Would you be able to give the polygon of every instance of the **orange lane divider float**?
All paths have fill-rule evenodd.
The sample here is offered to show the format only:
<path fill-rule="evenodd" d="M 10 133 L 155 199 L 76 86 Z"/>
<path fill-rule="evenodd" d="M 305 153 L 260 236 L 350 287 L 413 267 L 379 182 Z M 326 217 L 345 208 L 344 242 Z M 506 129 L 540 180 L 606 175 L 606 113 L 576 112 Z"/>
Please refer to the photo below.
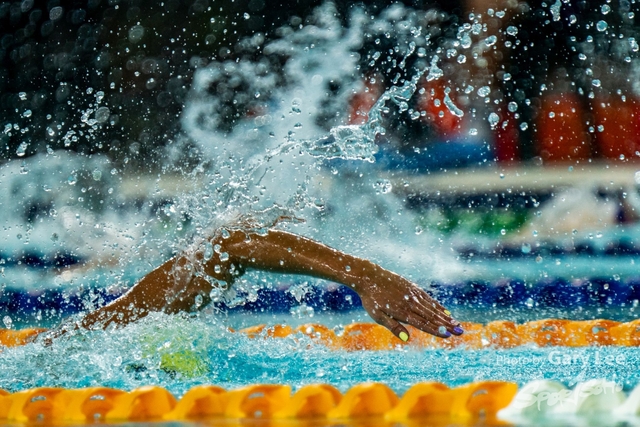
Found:
<path fill-rule="evenodd" d="M 33 338 L 39 334 L 46 331 L 46 329 L 38 328 L 29 328 L 25 329 L 18 330 L 4 329 L 0 329 L 0 346 L 11 347 L 20 346 L 25 344 L 29 342 L 29 340 Z"/>
<path fill-rule="evenodd" d="M 465 333 L 460 336 L 453 336 L 448 339 L 440 339 L 409 326 L 410 340 L 405 344 L 384 327 L 371 323 L 355 323 L 347 325 L 341 334 L 337 334 L 332 330 L 323 325 L 309 324 L 293 328 L 281 325 L 271 326 L 260 325 L 238 331 L 252 338 L 282 338 L 301 333 L 307 335 L 313 340 L 334 349 L 341 349 L 350 351 L 363 350 L 387 350 L 402 346 L 417 348 L 461 348 L 470 349 L 493 348 L 511 348 L 523 345 L 576 347 L 614 345 L 619 346 L 640 346 L 640 319 L 625 323 L 602 319 L 578 321 L 558 319 L 545 319 L 519 324 L 507 321 L 494 321 L 484 325 L 477 323 L 461 322 Z"/>
<path fill-rule="evenodd" d="M 484 325 L 478 323 L 462 322 L 465 334 L 447 339 L 440 339 L 409 326 L 410 340 L 405 344 L 385 328 L 373 323 L 355 323 L 347 325 L 339 335 L 334 330 L 320 324 L 306 324 L 294 328 L 288 325 L 277 325 L 271 326 L 259 325 L 237 331 L 251 338 L 282 338 L 299 335 L 305 335 L 315 342 L 336 350 L 341 349 L 349 351 L 366 350 L 390 350 L 402 345 L 412 348 L 459 348 L 470 349 L 493 348 L 511 348 L 523 345 L 576 347 L 613 345 L 618 346 L 640 346 L 640 319 L 624 323 L 603 319 L 576 321 L 557 319 L 545 319 L 519 324 L 507 321 L 494 321 Z M 45 329 L 0 330 L 0 347 L 12 347 L 25 344 Z"/>
<path fill-rule="evenodd" d="M 248 386 L 228 391 L 216 386 L 198 386 L 191 389 L 179 400 L 164 388 L 156 386 L 145 386 L 129 392 L 101 387 L 81 389 L 37 388 L 10 394 L 0 389 L 0 422 L 13 423 L 85 423 L 127 421 L 176 421 L 206 419 L 328 419 L 337 420 L 378 417 L 387 421 L 398 421 L 435 416 L 445 416 L 453 420 L 466 420 L 478 418 L 494 418 L 498 411 L 508 406 L 517 394 L 517 384 L 507 382 L 485 381 L 452 388 L 440 383 L 420 383 L 413 386 L 400 398 L 388 386 L 378 383 L 366 383 L 355 385 L 343 395 L 335 387 L 325 384 L 316 384 L 304 386 L 291 396 L 291 386 L 273 384 Z"/>

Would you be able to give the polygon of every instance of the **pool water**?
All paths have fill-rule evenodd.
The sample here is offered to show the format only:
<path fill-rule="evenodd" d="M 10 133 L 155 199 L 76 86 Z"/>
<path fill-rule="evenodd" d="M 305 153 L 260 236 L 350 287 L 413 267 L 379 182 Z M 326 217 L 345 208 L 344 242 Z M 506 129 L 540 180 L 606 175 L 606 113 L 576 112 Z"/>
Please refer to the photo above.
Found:
<path fill-rule="evenodd" d="M 398 393 L 402 393 L 417 382 L 436 381 L 455 386 L 481 380 L 514 381 L 521 385 L 536 379 L 553 379 L 570 386 L 591 379 L 607 379 L 629 390 L 639 383 L 640 375 L 640 356 L 636 348 L 623 347 L 549 348 L 521 347 L 507 350 L 495 349 L 478 350 L 438 349 L 420 350 L 400 347 L 391 351 L 355 351 L 331 350 L 299 334 L 284 338 L 249 338 L 243 334 L 229 332 L 227 326 L 245 324 L 248 320 L 207 316 L 189 318 L 178 316 L 152 315 L 137 323 L 119 330 L 85 332 L 61 338 L 48 347 L 36 343 L 6 350 L 0 353 L 0 387 L 12 392 L 42 386 L 56 386 L 70 388 L 105 386 L 128 390 L 148 384 L 162 385 L 178 397 L 197 384 L 214 384 L 229 389 L 256 383 L 290 384 L 295 389 L 307 384 L 329 383 L 344 391 L 356 384 L 371 381 L 385 383 Z M 328 324 L 333 321 L 338 331 L 341 325 L 361 318 L 365 313 L 351 313 L 337 317 L 319 316 L 311 321 Z M 178 354 L 188 366 L 187 371 L 177 372 L 171 368 L 172 356 Z"/>
<path fill-rule="evenodd" d="M 374 260 L 419 282 L 465 281 L 454 296 L 442 296 L 459 320 L 483 322 L 499 319 L 522 322 L 547 317 L 578 319 L 608 318 L 621 321 L 635 319 L 638 299 L 597 305 L 553 305 L 553 293 L 546 294 L 551 305 L 527 298 L 507 306 L 476 299 L 458 300 L 469 288 L 467 281 L 523 280 L 531 285 L 559 278 L 565 286 L 588 292 L 585 278 L 603 277 L 624 285 L 635 276 L 638 251 L 602 260 L 605 249 L 580 257 L 577 251 L 558 253 L 556 247 L 539 250 L 531 236 L 509 249 L 532 254 L 500 262 L 475 256 L 473 260 L 456 250 L 451 241 L 463 239 L 475 253 L 488 241 L 482 237 L 453 235 L 445 240 L 416 215 L 392 190 L 402 186 L 386 178 L 395 173 L 392 158 L 382 159 L 376 144 L 387 135 L 383 116 L 406 113 L 422 75 L 430 82 L 442 79 L 449 65 L 411 10 L 397 4 L 376 18 L 355 9 L 349 26 L 344 28 L 331 3 L 323 5 L 311 20 L 257 49 L 282 56 L 282 64 L 267 67 L 266 74 L 282 75 L 286 85 L 264 79 L 254 60 L 213 60 L 210 66 L 198 66 L 179 121 L 184 135 L 156 156 L 162 161 L 148 177 L 104 155 L 86 156 L 52 148 L 26 158 L 27 140 L 20 143 L 15 160 L 0 168 L 0 206 L 3 210 L 0 261 L 1 289 L 15 288 L 28 299 L 10 298 L 11 309 L 0 313 L 5 327 L 54 326 L 67 316 L 105 303 L 108 293 L 118 294 L 167 257 L 190 246 L 195 236 L 239 212 L 258 211 L 277 203 L 283 212 L 309 220 L 296 230 L 341 249 Z M 480 350 L 399 348 L 387 351 L 334 351 L 298 335 L 277 339 L 254 339 L 228 330 L 262 323 L 295 325 L 314 321 L 341 330 L 350 322 L 368 320 L 363 310 L 311 311 L 301 306 L 290 313 L 210 309 L 196 316 L 168 316 L 157 313 L 125 328 L 70 334 L 45 347 L 40 341 L 0 352 L 0 388 L 13 392 L 44 386 L 73 388 L 103 386 L 127 390 L 150 384 L 162 385 L 178 398 L 195 385 L 207 383 L 231 389 L 254 383 L 290 384 L 295 390 L 308 383 L 329 383 L 344 391 L 361 382 L 382 382 L 400 394 L 417 382 L 438 381 L 453 387 L 481 380 L 508 380 L 523 385 L 535 379 L 553 379 L 569 386 L 592 379 L 605 379 L 629 391 L 640 383 L 640 355 L 636 348 L 617 347 L 484 349 Z M 387 33 L 387 24 L 415 26 L 401 38 L 398 53 L 415 65 L 402 70 L 403 78 L 394 82 L 369 112 L 367 123 L 345 127 L 344 115 L 326 120 L 327 106 L 334 102 L 344 114 L 363 76 L 355 75 L 357 50 L 368 21 L 378 34 Z M 226 85 L 221 69 L 231 70 L 228 77 L 248 81 L 249 97 L 265 99 L 263 107 L 229 121 L 217 95 Z M 488 144 L 482 137 L 498 125 L 496 112 L 483 107 L 464 128 L 461 140 L 484 150 Z M 105 95 L 101 90 L 72 106 L 77 116 L 67 118 L 68 125 L 100 135 L 100 124 L 88 119 Z M 468 105 L 499 105 L 497 90 L 492 103 L 484 88 L 448 81 L 455 91 L 480 95 Z M 452 40 L 462 53 L 472 54 L 471 28 L 483 28 L 479 13 Z M 66 301 L 55 301 L 56 310 L 27 298 L 52 289 Z M 262 278 L 235 285 L 253 298 L 257 289 L 274 283 Z M 51 271 L 87 260 L 87 269 Z M 125 159 L 136 154 L 139 141 L 122 150 Z M 427 28 L 437 29 L 440 17 L 426 15 Z M 4 133 L 19 132 L 19 124 L 6 124 Z M 166 191 L 176 180 L 191 185 Z M 496 35 L 477 42 L 492 47 Z M 603 422 L 597 416 L 576 424 Z M 447 108 L 458 117 L 458 107 L 450 102 Z M 83 112 L 85 101 L 97 104 Z M 591 230 L 580 230 L 575 235 L 589 235 Z M 326 90 L 339 81 L 337 91 Z M 378 152 L 379 164 L 370 164 Z M 357 425 L 379 424 L 365 420 Z M 91 296 L 93 289 L 107 290 Z M 74 299 L 77 292 L 89 297 Z M 477 163 L 488 160 L 483 153 Z"/>

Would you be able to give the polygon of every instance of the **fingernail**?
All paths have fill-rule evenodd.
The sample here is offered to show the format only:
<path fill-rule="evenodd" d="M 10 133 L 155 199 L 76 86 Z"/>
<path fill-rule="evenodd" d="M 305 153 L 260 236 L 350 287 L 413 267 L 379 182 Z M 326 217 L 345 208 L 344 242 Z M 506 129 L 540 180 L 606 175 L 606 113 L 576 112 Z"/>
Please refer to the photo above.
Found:
<path fill-rule="evenodd" d="M 400 332 L 399 337 L 402 341 L 407 342 L 409 338 L 408 334 L 405 332 Z"/>
<path fill-rule="evenodd" d="M 450 316 L 451 314 L 451 312 L 449 310 L 445 309 L 444 312 L 445 315 Z"/>
<path fill-rule="evenodd" d="M 448 338 L 451 337 L 451 333 L 448 331 L 446 331 L 445 335 L 444 333 L 444 338 Z"/>
<path fill-rule="evenodd" d="M 460 327 L 454 327 L 453 329 L 454 333 L 459 334 L 461 334 L 465 331 Z"/>

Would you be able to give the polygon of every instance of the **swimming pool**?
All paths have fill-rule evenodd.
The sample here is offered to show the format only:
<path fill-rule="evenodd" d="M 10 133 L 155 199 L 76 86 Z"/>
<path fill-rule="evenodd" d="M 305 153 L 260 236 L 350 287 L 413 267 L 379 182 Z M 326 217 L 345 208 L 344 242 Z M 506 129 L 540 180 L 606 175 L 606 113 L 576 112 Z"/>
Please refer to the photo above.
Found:
<path fill-rule="evenodd" d="M 255 32 L 227 47 L 232 28 L 253 25 L 263 2 L 256 1 L 226 17 L 196 0 L 183 15 L 206 25 L 198 30 L 172 23 L 158 31 L 139 5 L 91 2 L 91 8 L 68 11 L 52 2 L 43 13 L 30 1 L 0 6 L 0 18 L 24 27 L 2 39 L 1 58 L 13 61 L 8 68 L 23 85 L 3 98 L 2 107 L 9 117 L 0 138 L 3 155 L 0 170 L 0 316 L 6 328 L 53 327 L 64 319 L 111 302 L 154 267 L 197 242 L 206 231 L 248 212 L 262 228 L 280 216 L 307 220 L 282 222 L 279 226 L 377 262 L 427 287 L 462 320 L 484 324 L 498 320 L 505 331 L 520 330 L 513 324 L 548 319 L 635 321 L 640 289 L 635 263 L 638 256 L 638 177 L 634 160 L 640 146 L 633 128 L 637 88 L 629 88 L 639 68 L 634 6 L 602 4 L 595 12 L 561 1 L 530 8 L 523 3 L 459 16 L 395 5 L 379 10 L 325 3 L 305 18 L 290 16 L 273 35 Z M 378 417 L 319 417 L 304 424 L 377 425 L 398 406 L 392 395 L 407 397 L 416 385 L 438 403 L 457 401 L 453 394 L 481 400 L 492 381 L 516 384 L 534 414 L 512 410 L 516 424 L 638 424 L 635 396 L 640 360 L 635 346 L 611 345 L 610 323 L 586 324 L 591 346 L 546 346 L 556 332 L 553 322 L 521 331 L 537 338 L 509 349 L 493 345 L 488 326 L 468 326 L 469 347 L 405 346 L 386 340 L 380 351 L 326 346 L 301 333 L 276 338 L 231 331 L 263 324 L 291 327 L 313 323 L 324 325 L 342 341 L 359 331 L 353 324 L 369 320 L 356 294 L 334 284 L 270 275 L 247 275 L 200 314 L 176 316 L 153 315 L 127 328 L 69 334 L 44 347 L 40 341 L 0 351 L 0 388 L 13 394 L 0 398 L 0 413 L 22 398 L 34 421 L 49 421 L 50 412 L 84 393 L 48 389 L 113 388 L 81 395 L 92 404 L 144 395 L 166 409 L 204 383 L 232 391 L 214 405 L 253 384 L 285 385 L 297 393 L 318 382 L 330 386 L 312 389 L 324 398 L 361 389 L 379 396 L 366 401 Z M 33 56 L 29 34 L 50 35 L 54 24 L 76 26 L 78 39 L 56 44 L 52 51 Z M 571 399 L 567 386 L 579 398 L 584 416 L 567 420 L 557 401 Z M 248 392 L 251 397 L 287 400 L 289 389 L 269 387 Z M 179 21 L 172 1 L 160 4 L 153 19 Z M 44 71 L 58 86 L 34 88 L 33 70 Z M 246 424 L 249 417 L 232 414 L 206 423 Z M 629 394 L 628 414 L 617 418 L 610 414 Z M 538 26 L 527 26 L 528 17 L 550 17 Z M 94 66 L 84 78 L 81 56 Z M 469 422 L 437 417 L 425 423 Z M 558 52 L 546 48 L 550 42 L 566 43 Z M 127 108 L 140 101 L 144 111 Z M 165 39 L 165 28 L 178 33 Z M 155 57 L 146 50 L 161 46 Z M 218 53 L 205 52 L 214 42 Z"/>

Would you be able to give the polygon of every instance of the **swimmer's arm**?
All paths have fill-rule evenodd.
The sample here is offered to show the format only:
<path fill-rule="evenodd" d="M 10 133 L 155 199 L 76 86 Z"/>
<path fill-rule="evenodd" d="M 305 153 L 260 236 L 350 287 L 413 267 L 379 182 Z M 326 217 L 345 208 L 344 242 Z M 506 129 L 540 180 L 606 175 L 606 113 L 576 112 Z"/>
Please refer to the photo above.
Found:
<path fill-rule="evenodd" d="M 162 312 L 172 313 L 188 309 L 183 308 L 187 300 L 195 300 L 196 293 L 212 286 L 201 277 L 194 276 L 189 267 L 193 263 L 184 256 L 178 256 L 169 260 L 146 275 L 126 293 L 114 301 L 86 315 L 79 321 L 66 322 L 49 332 L 45 338 L 48 342 L 68 332 L 79 329 L 105 329 L 110 326 L 123 326 L 145 317 L 152 312 Z M 187 291 L 193 293 L 193 295 L 187 295 Z"/>
<path fill-rule="evenodd" d="M 253 234 L 248 235 L 239 231 L 232 234 L 221 246 L 229 255 L 228 263 L 223 266 L 215 256 L 204 265 L 208 273 L 215 273 L 215 266 L 230 268 L 231 264 L 242 271 L 246 269 L 253 269 L 284 273 L 307 275 L 343 284 L 355 290 L 361 298 L 364 307 L 374 320 L 384 326 L 401 339 L 408 337 L 408 332 L 402 323 L 408 324 L 436 336 L 445 337 L 462 332 L 457 321 L 453 320 L 445 309 L 424 291 L 406 279 L 367 260 L 346 254 L 307 238 L 283 231 L 271 230 L 264 236 Z"/>
<path fill-rule="evenodd" d="M 271 230 L 264 234 L 234 230 L 225 238 L 219 233 L 209 241 L 217 248 L 210 260 L 204 260 L 204 251 L 199 251 L 189 256 L 185 254 L 171 259 L 147 275 L 128 292 L 116 301 L 85 316 L 74 328 L 81 327 L 86 329 L 105 328 L 112 324 L 125 325 L 156 311 L 172 313 L 183 311 L 192 311 L 198 294 L 202 297 L 202 307 L 210 301 L 209 296 L 213 286 L 207 279 L 192 273 L 194 262 L 202 266 L 205 274 L 217 280 L 230 283 L 247 269 L 313 276 L 343 284 L 352 288 L 360 295 L 364 307 L 375 321 L 385 326 L 400 338 L 408 338 L 408 332 L 402 323 L 409 324 L 431 334 L 443 337 L 461 333 L 458 323 L 447 314 L 445 309 L 425 292 L 404 278 L 364 259 L 345 254 L 313 240 L 283 231 Z"/>

